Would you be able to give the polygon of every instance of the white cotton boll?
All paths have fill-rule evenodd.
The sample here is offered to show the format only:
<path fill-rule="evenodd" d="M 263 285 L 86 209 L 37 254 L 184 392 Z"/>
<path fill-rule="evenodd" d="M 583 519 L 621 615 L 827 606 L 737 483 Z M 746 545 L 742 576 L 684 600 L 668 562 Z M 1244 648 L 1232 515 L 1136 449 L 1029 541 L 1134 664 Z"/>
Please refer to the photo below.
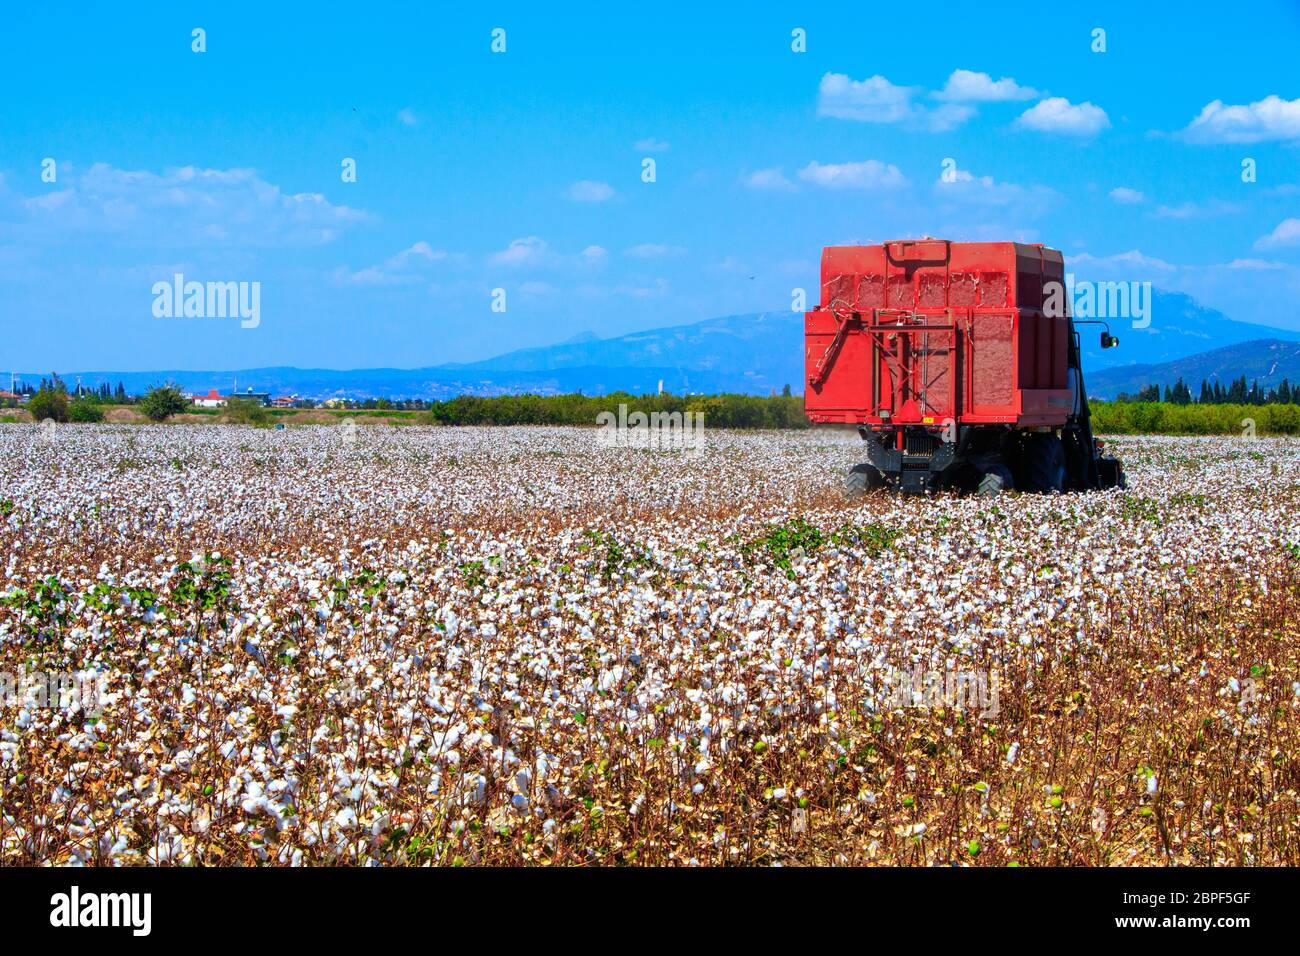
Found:
<path fill-rule="evenodd" d="M 252 814 L 261 813 L 266 805 L 266 797 L 262 796 L 245 797 L 240 806 L 242 806 L 244 813 Z"/>
<path fill-rule="evenodd" d="M 1155 773 L 1151 773 L 1147 780 L 1147 792 L 1152 795 L 1156 794 L 1158 786 L 1157 777 Z"/>
<path fill-rule="evenodd" d="M 347 830 L 353 828 L 357 825 L 357 815 L 355 810 L 351 807 L 346 807 L 336 813 L 333 819 L 335 825 L 341 829 Z"/>
<path fill-rule="evenodd" d="M 1013 765 L 1016 761 L 1020 745 L 1018 742 L 1014 742 L 1009 748 L 1006 755 L 1005 760 L 1008 765 Z"/>
<path fill-rule="evenodd" d="M 482 774 L 478 774 L 469 780 L 467 788 L 469 800 L 476 805 L 481 805 L 486 802 L 486 796 L 487 780 Z"/>

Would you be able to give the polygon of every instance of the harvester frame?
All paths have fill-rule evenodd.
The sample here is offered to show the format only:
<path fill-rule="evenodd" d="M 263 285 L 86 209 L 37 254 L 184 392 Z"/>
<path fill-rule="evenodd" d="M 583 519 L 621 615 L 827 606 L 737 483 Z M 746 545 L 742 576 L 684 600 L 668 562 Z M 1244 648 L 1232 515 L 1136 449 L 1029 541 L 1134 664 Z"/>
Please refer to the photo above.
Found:
<path fill-rule="evenodd" d="M 874 247 L 828 247 L 823 258 L 823 299 L 829 303 L 806 314 L 807 412 L 810 420 L 855 424 L 867 447 L 867 461 L 850 470 L 847 481 L 851 493 L 887 486 L 907 493 L 961 488 L 991 494 L 1014 488 L 1045 492 L 1084 491 L 1125 485 L 1122 465 L 1104 454 L 1092 431 L 1076 324 L 1065 308 L 1059 316 L 1048 303 L 1052 281 L 1063 281 L 1063 258 L 1053 250 L 1016 243 L 953 244 L 939 239 L 888 243 Z M 1103 349 L 1118 344 L 1107 326 L 1100 337 Z"/>

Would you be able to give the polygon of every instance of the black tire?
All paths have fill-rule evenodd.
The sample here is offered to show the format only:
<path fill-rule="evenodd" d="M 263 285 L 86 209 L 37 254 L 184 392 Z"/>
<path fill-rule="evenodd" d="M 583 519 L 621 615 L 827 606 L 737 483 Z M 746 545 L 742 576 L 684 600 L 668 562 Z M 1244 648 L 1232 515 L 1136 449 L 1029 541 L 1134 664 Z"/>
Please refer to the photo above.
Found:
<path fill-rule="evenodd" d="M 983 497 L 994 497 L 1005 491 L 1010 491 L 1015 487 L 1010 470 L 1004 465 L 995 463 L 988 466 L 981 478 L 978 488 L 979 495 Z"/>
<path fill-rule="evenodd" d="M 1107 489 L 1117 487 L 1121 489 L 1127 489 L 1126 475 L 1119 460 L 1109 457 L 1101 457 L 1097 460 L 1101 489 Z"/>
<path fill-rule="evenodd" d="M 887 484 L 880 471 L 870 464 L 863 463 L 855 466 L 848 472 L 845 484 L 846 493 L 851 497 L 859 496 L 880 488 Z"/>
<path fill-rule="evenodd" d="M 1066 486 L 1066 461 L 1063 443 L 1056 435 L 1047 433 L 1032 433 L 1025 439 L 1023 454 L 1024 486 L 1026 490 L 1044 493 L 1063 493 Z"/>

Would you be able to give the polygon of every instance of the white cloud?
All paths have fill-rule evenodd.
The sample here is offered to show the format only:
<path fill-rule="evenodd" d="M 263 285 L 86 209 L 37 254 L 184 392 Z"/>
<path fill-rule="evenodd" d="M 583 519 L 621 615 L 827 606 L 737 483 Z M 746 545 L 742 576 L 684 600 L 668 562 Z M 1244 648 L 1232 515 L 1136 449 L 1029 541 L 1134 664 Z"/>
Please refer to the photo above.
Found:
<path fill-rule="evenodd" d="M 1054 190 L 1041 186 L 1026 187 L 1013 183 L 997 182 L 990 176 L 976 176 L 966 170 L 954 169 L 950 180 L 945 180 L 942 174 L 935 183 L 935 193 L 944 199 L 986 205 L 1017 205 L 1025 207 L 1026 212 L 1043 211 L 1058 198 Z"/>
<path fill-rule="evenodd" d="M 512 240 L 506 248 L 491 255 L 489 260 L 494 264 L 510 266 L 527 266 L 541 264 L 549 253 L 547 243 L 539 237 L 530 236 Z"/>
<path fill-rule="evenodd" d="M 1043 132 L 1082 137 L 1091 137 L 1111 125 L 1104 110 L 1088 102 L 1084 102 L 1076 105 L 1061 97 L 1052 97 L 1041 101 L 1023 113 L 1014 123 L 1018 127 Z"/>
<path fill-rule="evenodd" d="M 1286 263 L 1250 258 L 1240 258 L 1233 260 L 1226 265 L 1227 269 L 1257 271 L 1284 271 L 1290 268 Z"/>
<path fill-rule="evenodd" d="M 1197 143 L 1251 143 L 1272 140 L 1287 140 L 1300 139 L 1300 98 L 1288 101 L 1273 94 L 1248 105 L 1225 105 L 1221 100 L 1215 100 L 1205 106 L 1183 132 L 1184 138 Z"/>
<path fill-rule="evenodd" d="M 439 250 L 435 250 L 425 241 L 421 240 L 394 256 L 390 261 L 397 266 L 403 266 L 414 260 L 421 260 L 431 262 L 446 258 L 446 252 Z"/>
<path fill-rule="evenodd" d="M 1242 207 L 1238 204 L 1219 200 L 1211 200 L 1201 203 L 1188 201 L 1176 206 L 1160 205 L 1152 214 L 1155 218 L 1182 220 L 1232 214 L 1241 211 Z"/>
<path fill-rule="evenodd" d="M 1278 224 L 1271 233 L 1262 237 L 1253 244 L 1255 249 L 1264 249 L 1300 245 L 1300 218 L 1287 218 Z"/>
<path fill-rule="evenodd" d="M 967 106 L 955 104 L 947 104 L 934 110 L 925 110 L 919 107 L 915 110 L 915 120 L 918 125 L 933 132 L 944 132 L 959 126 L 975 114 L 975 110 Z"/>
<path fill-rule="evenodd" d="M 645 259 L 660 258 L 684 254 L 687 250 L 683 247 L 665 244 L 643 243 L 630 247 L 624 251 L 624 255 L 633 258 Z"/>
<path fill-rule="evenodd" d="M 716 263 L 712 266 L 713 270 L 718 272 L 735 275 L 743 275 L 752 277 L 753 271 L 749 265 L 733 255 L 727 255 L 721 261 Z"/>
<path fill-rule="evenodd" d="M 796 186 L 784 174 L 780 167 L 760 170 L 741 177 L 743 182 L 748 188 L 764 191 L 796 191 Z"/>
<path fill-rule="evenodd" d="M 506 248 L 490 255 L 487 260 L 491 265 L 523 269 L 544 269 L 564 273 L 580 272 L 600 267 L 608 260 L 608 251 L 603 247 L 593 244 L 587 246 L 575 253 L 568 253 L 553 249 L 542 239 L 535 235 L 513 239 Z"/>
<path fill-rule="evenodd" d="M 1086 253 L 1066 257 L 1067 264 L 1071 266 L 1085 266 L 1105 270 L 1130 270 L 1134 269 L 1163 271 L 1164 272 L 1175 271 L 1178 267 L 1164 260 L 1146 255 L 1135 249 L 1126 252 L 1100 257 Z"/>
<path fill-rule="evenodd" d="M 634 149 L 639 152 L 663 152 L 669 150 L 670 146 L 668 142 L 659 140 L 654 137 L 650 137 L 636 141 L 634 145 Z"/>
<path fill-rule="evenodd" d="M 836 189 L 859 189 L 868 190 L 897 188 L 907 183 L 897 166 L 872 159 L 868 161 L 839 164 L 823 164 L 813 161 L 798 172 L 799 179 L 822 187 Z"/>
<path fill-rule="evenodd" d="M 818 115 L 863 122 L 892 124 L 901 123 L 938 132 L 955 128 L 975 113 L 971 107 L 949 104 L 930 110 L 913 103 L 918 88 L 893 85 L 884 76 L 876 75 L 858 82 L 846 75 L 827 72 L 819 84 Z"/>
<path fill-rule="evenodd" d="M 879 74 L 862 81 L 854 81 L 847 75 L 827 72 L 820 81 L 818 111 L 820 115 L 869 122 L 889 123 L 902 121 L 911 115 L 913 88 L 896 86 Z"/>
<path fill-rule="evenodd" d="M 575 202 L 592 203 L 599 203 L 606 202 L 616 194 L 614 188 L 605 182 L 586 180 L 581 180 L 572 184 L 566 191 L 566 197 Z"/>
<path fill-rule="evenodd" d="M 409 127 L 413 127 L 419 124 L 420 119 L 409 106 L 399 111 L 397 115 L 398 120 L 404 125 Z"/>
<path fill-rule="evenodd" d="M 60 189 L 19 201 L 3 231 L 19 238 L 49 237 L 63 240 L 86 236 L 112 235 L 117 242 L 205 248 L 257 247 L 330 243 L 351 226 L 368 219 L 364 212 L 342 205 L 333 205 L 321 193 L 287 193 L 260 178 L 253 169 L 206 169 L 191 166 L 165 169 L 162 173 L 120 170 L 99 162 L 80 174 L 68 163 L 60 165 Z"/>
<path fill-rule="evenodd" d="M 1021 86 L 1008 76 L 994 81 L 989 74 L 961 69 L 957 69 L 949 77 L 943 89 L 932 94 L 937 99 L 952 102 L 999 102 L 1032 99 L 1040 95 L 1038 91 L 1028 87 Z"/>
<path fill-rule="evenodd" d="M 343 269 L 335 270 L 334 279 L 344 284 L 361 285 L 396 285 L 422 282 L 426 278 L 418 272 L 421 266 L 445 260 L 449 257 L 445 251 L 433 249 L 426 241 L 421 240 L 379 264 L 353 272 Z"/>
<path fill-rule="evenodd" d="M 1124 205 L 1136 205 L 1145 202 L 1146 196 L 1140 191 L 1125 187 L 1116 187 L 1110 191 L 1109 196 L 1116 203 Z"/>

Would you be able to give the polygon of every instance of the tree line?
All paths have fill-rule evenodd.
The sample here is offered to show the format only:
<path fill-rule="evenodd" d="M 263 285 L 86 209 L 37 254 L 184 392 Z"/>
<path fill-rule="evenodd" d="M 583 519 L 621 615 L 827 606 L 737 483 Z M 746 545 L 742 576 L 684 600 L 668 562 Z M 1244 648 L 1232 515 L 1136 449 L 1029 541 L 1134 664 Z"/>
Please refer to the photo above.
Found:
<path fill-rule="evenodd" d="M 1242 375 L 1227 386 L 1216 380 L 1212 385 L 1206 378 L 1202 380 L 1198 396 L 1193 397 L 1191 389 L 1181 377 L 1172 385 L 1165 384 L 1162 394 L 1159 384 L 1149 384 L 1132 395 L 1121 392 L 1115 400 L 1122 403 L 1138 402 L 1149 403 L 1162 401 L 1166 403 L 1178 405 L 1200 404 L 1205 405 L 1259 405 L 1300 403 L 1300 384 L 1293 388 L 1285 377 L 1276 387 L 1261 387 L 1257 379 L 1248 385 L 1246 376 Z"/>
<path fill-rule="evenodd" d="M 382 399 L 356 403 L 351 407 L 414 414 L 417 422 L 444 425 L 595 425 L 601 412 L 617 412 L 622 404 L 629 413 L 702 413 L 706 427 L 748 429 L 802 429 L 810 426 L 803 412 L 803 400 L 786 386 L 782 394 L 765 397 L 736 394 L 697 396 L 658 395 L 636 396 L 622 391 L 593 397 L 579 393 L 556 395 L 459 396 L 445 401 L 409 401 Z M 52 419 L 59 422 L 102 422 L 101 394 L 85 392 L 73 397 L 57 375 L 43 382 L 25 406 L 35 420 Z M 191 401 L 175 386 L 154 386 L 131 403 L 150 420 L 160 422 L 191 409 Z M 258 403 L 231 398 L 222 416 L 225 420 L 254 425 L 268 424 L 275 414 Z"/>
<path fill-rule="evenodd" d="M 398 400 L 380 400 L 373 408 L 420 423 L 442 425 L 596 425 L 602 412 L 646 413 L 700 413 L 707 428 L 752 429 L 803 429 L 811 427 L 804 413 L 802 396 L 791 395 L 788 385 L 782 394 L 765 397 L 737 394 L 636 396 L 622 391 L 593 397 L 579 393 L 555 395 L 460 396 L 446 401 L 421 401 L 422 409 Z M 1266 392 L 1241 377 L 1226 387 L 1203 383 L 1202 398 L 1192 401 L 1188 387 L 1181 380 L 1169 389 L 1163 402 L 1158 386 L 1148 386 L 1137 395 L 1112 402 L 1095 400 L 1090 403 L 1095 431 L 1108 434 L 1233 435 L 1300 434 L 1300 386 L 1292 390 L 1286 380 Z M 102 422 L 102 391 L 71 393 L 56 375 L 41 384 L 25 406 L 34 418 L 68 422 Z M 192 409 L 191 401 L 175 386 L 155 386 L 132 402 L 148 419 L 159 422 Z M 281 415 L 256 402 L 234 399 L 222 413 L 220 420 L 265 427 Z"/>
<path fill-rule="evenodd" d="M 1094 432 L 1106 434 L 1228 435 L 1251 437 L 1264 434 L 1300 435 L 1300 405 L 1276 403 L 1252 404 L 1150 402 L 1129 401 L 1125 402 L 1090 402 Z"/>
<path fill-rule="evenodd" d="M 711 428 L 762 429 L 800 429 L 810 427 L 803 411 L 803 397 L 791 395 L 787 385 L 782 395 L 766 397 L 736 394 L 697 396 L 657 395 L 635 396 L 625 392 L 614 392 L 599 397 L 579 394 L 549 395 L 459 396 L 451 400 L 430 402 L 428 408 L 419 416 L 420 420 L 432 424 L 455 425 L 594 425 L 602 412 L 618 412 L 620 405 L 627 405 L 627 413 L 702 413 L 705 426 Z"/>

